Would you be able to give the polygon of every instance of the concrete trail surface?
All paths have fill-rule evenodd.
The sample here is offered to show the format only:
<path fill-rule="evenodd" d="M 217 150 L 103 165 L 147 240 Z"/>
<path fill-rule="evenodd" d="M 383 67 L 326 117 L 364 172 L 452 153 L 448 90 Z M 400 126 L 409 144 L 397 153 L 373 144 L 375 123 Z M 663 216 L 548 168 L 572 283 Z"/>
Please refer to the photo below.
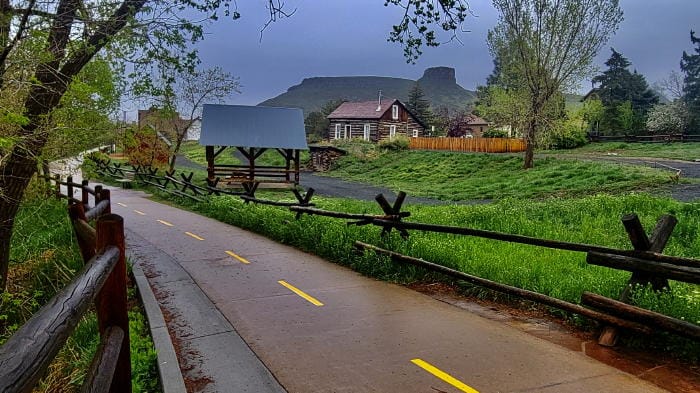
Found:
<path fill-rule="evenodd" d="M 159 301 L 181 359 L 181 367 L 192 391 L 215 392 L 439 392 L 637 392 L 654 393 L 662 390 L 633 376 L 551 343 L 400 286 L 368 278 L 348 269 L 241 229 L 146 199 L 140 191 L 113 190 L 113 211 L 125 218 L 131 260 L 143 269 Z"/>

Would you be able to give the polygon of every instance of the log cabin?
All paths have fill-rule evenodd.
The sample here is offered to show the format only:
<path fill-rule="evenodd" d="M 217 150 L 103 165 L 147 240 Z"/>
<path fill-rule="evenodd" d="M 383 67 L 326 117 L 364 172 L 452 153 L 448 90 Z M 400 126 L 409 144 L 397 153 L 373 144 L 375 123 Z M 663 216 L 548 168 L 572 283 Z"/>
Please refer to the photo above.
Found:
<path fill-rule="evenodd" d="M 380 101 L 352 102 L 345 102 L 328 116 L 330 123 L 328 133 L 328 140 L 351 139 L 361 139 L 374 142 L 393 138 L 400 135 L 406 137 L 423 137 L 427 127 L 397 99 L 384 102 Z"/>

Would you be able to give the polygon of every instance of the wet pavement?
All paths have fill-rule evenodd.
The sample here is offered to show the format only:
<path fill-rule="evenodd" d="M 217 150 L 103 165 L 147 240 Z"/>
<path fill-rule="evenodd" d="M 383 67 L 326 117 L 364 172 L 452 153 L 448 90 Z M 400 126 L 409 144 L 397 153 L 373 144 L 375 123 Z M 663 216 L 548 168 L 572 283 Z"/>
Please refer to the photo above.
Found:
<path fill-rule="evenodd" d="M 141 266 L 160 301 L 172 336 L 181 349 L 181 367 L 196 383 L 192 391 L 242 391 L 232 388 L 231 376 L 236 371 L 249 381 L 264 381 L 246 391 L 276 391 L 280 388 L 293 392 L 648 392 L 663 392 L 652 384 L 591 359 L 577 352 L 407 288 L 372 279 L 314 256 L 231 226 L 146 199 L 139 191 L 113 190 L 113 212 L 124 216 L 128 232 L 128 246 L 136 250 L 132 262 Z M 250 361 L 240 362 L 240 355 Z"/>

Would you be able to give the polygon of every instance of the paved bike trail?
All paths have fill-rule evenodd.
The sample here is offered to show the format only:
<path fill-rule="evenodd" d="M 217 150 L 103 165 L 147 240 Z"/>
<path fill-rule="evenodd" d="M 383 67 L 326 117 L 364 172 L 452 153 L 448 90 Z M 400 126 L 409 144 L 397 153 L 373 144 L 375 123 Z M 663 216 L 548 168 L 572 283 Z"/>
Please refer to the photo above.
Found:
<path fill-rule="evenodd" d="M 131 260 L 144 270 L 166 316 L 170 333 L 181 356 L 181 369 L 191 382 L 190 391 L 219 392 L 458 392 L 658 392 L 664 391 L 633 376 L 597 362 L 580 354 L 400 286 L 372 279 L 317 257 L 232 226 L 144 198 L 140 191 L 113 190 L 113 211 L 125 218 Z"/>

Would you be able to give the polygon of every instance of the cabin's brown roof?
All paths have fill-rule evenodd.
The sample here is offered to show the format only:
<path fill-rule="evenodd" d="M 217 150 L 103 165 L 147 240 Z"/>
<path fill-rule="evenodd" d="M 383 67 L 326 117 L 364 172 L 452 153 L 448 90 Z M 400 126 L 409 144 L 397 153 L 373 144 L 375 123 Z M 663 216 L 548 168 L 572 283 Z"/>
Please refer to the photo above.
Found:
<path fill-rule="evenodd" d="M 378 103 L 376 100 L 363 102 L 343 102 L 338 108 L 328 115 L 328 119 L 379 119 L 384 115 L 397 100 L 393 99 L 394 100 L 383 100 L 379 111 L 377 111 Z"/>
<path fill-rule="evenodd" d="M 488 125 L 488 122 L 481 118 L 475 115 L 472 114 L 468 116 L 470 118 L 467 122 L 468 125 Z"/>

